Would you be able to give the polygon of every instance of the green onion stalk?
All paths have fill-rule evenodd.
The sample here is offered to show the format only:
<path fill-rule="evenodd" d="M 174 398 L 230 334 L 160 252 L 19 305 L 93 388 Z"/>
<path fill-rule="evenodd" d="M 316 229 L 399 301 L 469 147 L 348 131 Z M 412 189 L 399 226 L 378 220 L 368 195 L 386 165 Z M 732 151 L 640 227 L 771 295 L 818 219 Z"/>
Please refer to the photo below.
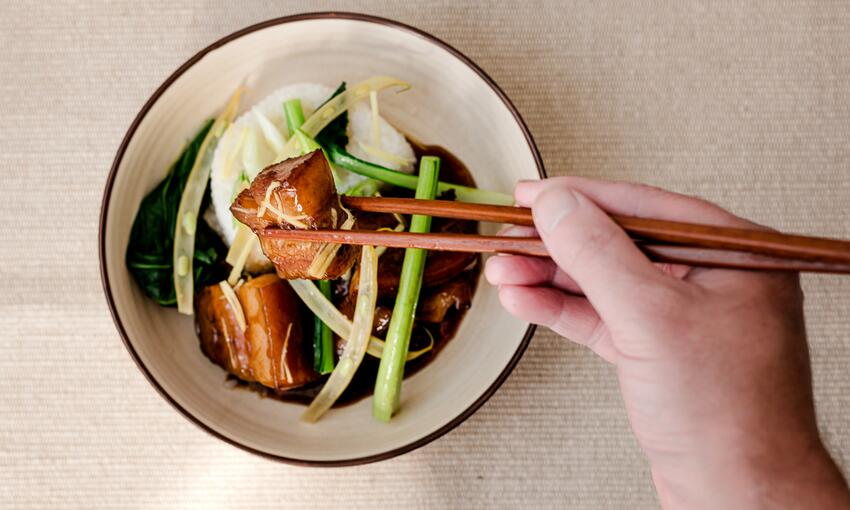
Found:
<path fill-rule="evenodd" d="M 302 106 L 300 99 L 296 98 L 286 101 L 283 106 L 284 114 L 290 135 L 290 136 L 303 125 L 305 118 Z"/>
<path fill-rule="evenodd" d="M 314 316 L 314 337 L 313 341 L 314 359 L 314 370 L 320 374 L 327 374 L 333 371 L 334 365 L 333 333 L 328 325 L 323 322 L 318 316 Z M 302 138 L 307 138 L 300 129 L 305 120 L 301 100 L 296 98 L 286 101 L 283 106 L 284 114 L 289 132 L 293 136 L 298 137 L 303 150 L 307 151 L 310 145 Z M 321 292 L 329 300 L 331 296 L 331 282 L 326 280 L 319 280 L 317 284 Z"/>
<path fill-rule="evenodd" d="M 322 321 L 319 317 L 315 316 L 314 350 L 314 367 L 317 372 L 321 374 L 327 374 L 334 370 L 334 356 L 333 333 L 329 326 Z M 331 296 L 331 282 L 328 280 L 321 280 L 317 282 L 319 289 L 324 296 L 330 300 Z"/>
<path fill-rule="evenodd" d="M 421 289 L 427 252 L 423 249 L 406 248 L 396 300 L 388 328 L 382 357 L 376 381 L 373 399 L 373 416 L 380 421 L 388 422 L 399 407 L 405 360 L 408 353 L 416 309 Z M 424 155 L 421 159 L 415 197 L 419 199 L 434 199 L 438 190 L 440 158 Z M 426 233 L 430 231 L 431 217 L 423 215 L 412 215 L 409 231 L 413 233 Z"/>
<path fill-rule="evenodd" d="M 326 148 L 329 159 L 332 163 L 352 172 L 396 186 L 409 189 L 418 189 L 418 183 L 421 177 L 421 171 L 419 177 L 376 165 L 357 158 L 338 146 L 330 146 Z M 503 193 L 443 182 L 437 182 L 437 194 L 453 191 L 458 201 L 465 202 L 504 205 L 513 205 L 514 201 L 510 195 Z"/>

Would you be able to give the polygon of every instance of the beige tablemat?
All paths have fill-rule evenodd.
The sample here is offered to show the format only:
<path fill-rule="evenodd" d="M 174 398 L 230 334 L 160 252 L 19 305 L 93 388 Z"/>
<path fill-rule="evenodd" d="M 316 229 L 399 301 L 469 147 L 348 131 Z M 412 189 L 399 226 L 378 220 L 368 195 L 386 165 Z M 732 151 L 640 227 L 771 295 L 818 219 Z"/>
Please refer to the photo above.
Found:
<path fill-rule="evenodd" d="M 249 455 L 205 434 L 172 410 L 149 386 L 124 350 L 104 304 L 97 267 L 96 232 L 101 191 L 116 148 L 141 104 L 172 70 L 206 44 L 248 24 L 306 9 L 356 10 L 395 18 L 434 33 L 474 58 L 513 98 L 537 139 L 549 172 L 642 181 L 713 199 L 739 213 L 779 228 L 850 237 L 850 7 L 845 1 L 609 2 L 396 2 L 392 1 L 251 3 L 213 0 L 176 8 L 177 2 L 6 2 L 0 4 L 0 380 L 0 508 L 290 508 L 489 507 L 651 508 L 657 504 L 646 463 L 629 432 L 611 367 L 548 332 L 540 332 L 512 376 L 492 400 L 462 426 L 436 442 L 398 459 L 362 467 L 326 470 L 289 467 Z M 830 448 L 845 469 L 850 467 L 850 278 L 806 277 L 807 310 L 820 424 Z"/>

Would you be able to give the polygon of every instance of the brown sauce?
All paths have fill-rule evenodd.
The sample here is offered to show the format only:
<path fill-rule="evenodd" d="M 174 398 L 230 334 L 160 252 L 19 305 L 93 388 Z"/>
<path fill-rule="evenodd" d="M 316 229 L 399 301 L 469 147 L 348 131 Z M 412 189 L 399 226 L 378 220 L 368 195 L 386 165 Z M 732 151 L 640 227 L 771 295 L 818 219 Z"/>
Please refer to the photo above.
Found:
<path fill-rule="evenodd" d="M 415 351 L 428 345 L 429 338 L 422 328 L 427 328 L 434 340 L 434 347 L 429 352 L 405 364 L 405 377 L 414 374 L 429 364 L 456 333 L 467 310 L 450 309 L 442 323 L 426 325 L 417 321 L 411 341 L 410 352 Z M 424 145 L 409 139 L 418 160 L 424 155 L 438 156 L 441 160 L 440 169 L 440 181 L 475 187 L 474 179 L 463 163 L 443 147 Z M 307 405 L 320 391 L 328 376 L 301 387 L 280 392 L 256 383 L 247 383 L 229 374 L 227 379 L 237 387 L 254 391 L 265 397 Z M 380 360 L 367 354 L 348 387 L 333 407 L 338 407 L 356 402 L 372 394 Z M 447 231 L 474 233 L 478 231 L 478 222 L 450 220 L 434 218 L 432 224 L 432 232 Z M 476 255 L 469 266 L 452 279 L 464 279 L 470 284 L 473 300 L 482 265 L 481 256 Z M 413 197 L 413 190 L 394 187 L 381 193 L 386 196 Z M 347 295 L 347 286 L 336 285 L 333 302 L 339 307 Z M 380 260 L 400 260 L 404 249 L 388 249 Z M 378 304 L 392 308 L 393 296 L 379 297 Z M 305 337 L 312 339 L 312 316 L 305 331 Z M 306 312 L 305 317 L 311 316 Z"/>

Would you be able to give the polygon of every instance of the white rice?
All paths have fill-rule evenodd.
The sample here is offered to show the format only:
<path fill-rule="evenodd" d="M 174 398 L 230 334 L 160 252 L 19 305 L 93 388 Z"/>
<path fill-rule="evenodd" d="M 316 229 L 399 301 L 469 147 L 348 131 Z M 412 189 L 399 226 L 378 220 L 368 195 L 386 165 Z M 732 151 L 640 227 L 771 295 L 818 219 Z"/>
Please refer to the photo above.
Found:
<path fill-rule="evenodd" d="M 211 211 L 204 215 L 208 222 L 224 239 L 228 246 L 232 243 L 236 232 L 237 222 L 228 209 L 238 189 L 240 176 L 243 172 L 252 180 L 260 170 L 273 162 L 275 154 L 266 141 L 255 115 L 248 109 L 225 132 L 215 152 L 211 172 Z M 353 155 L 364 160 L 390 168 L 411 173 L 413 169 L 414 153 L 404 136 L 383 119 L 379 118 L 380 130 L 380 143 L 375 144 L 372 138 L 372 115 L 368 102 L 360 102 L 349 110 L 349 143 L 346 149 Z M 309 117 L 315 109 L 330 97 L 334 89 L 325 85 L 310 83 L 300 83 L 281 87 L 254 106 L 276 126 L 281 133 L 287 132 L 282 103 L 300 97 L 305 117 Z M 245 129 L 256 134 L 258 158 L 252 168 L 246 168 L 242 158 L 244 150 L 232 155 L 233 149 Z M 253 273 L 262 272 L 271 268 L 271 264 L 258 246 L 247 259 L 246 270 Z M 341 193 L 365 178 L 341 169 L 337 169 L 337 188 Z M 397 157 L 411 162 L 401 166 L 396 161 L 385 161 L 364 150 L 363 144 L 376 147 Z M 226 173 L 225 157 L 231 158 L 232 165 Z"/>

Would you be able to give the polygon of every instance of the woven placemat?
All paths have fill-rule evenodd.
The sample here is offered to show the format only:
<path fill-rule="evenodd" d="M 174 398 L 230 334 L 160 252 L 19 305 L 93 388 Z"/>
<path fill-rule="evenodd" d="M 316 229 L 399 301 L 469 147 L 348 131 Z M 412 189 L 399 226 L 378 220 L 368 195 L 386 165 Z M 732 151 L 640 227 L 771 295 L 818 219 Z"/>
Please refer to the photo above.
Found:
<path fill-rule="evenodd" d="M 205 44 L 249 24 L 305 9 L 304 1 L 270 4 L 210 0 L 181 8 L 167 2 L 3 2 L 0 7 L 0 343 L 0 507 L 7 508 L 400 508 L 653 508 L 657 503 L 645 460 L 629 431 L 611 366 L 542 330 L 509 380 L 483 409 L 447 436 L 413 453 L 380 464 L 331 470 L 295 468 L 257 458 L 208 436 L 173 411 L 148 385 L 122 346 L 102 297 L 97 264 L 97 220 L 103 184 L 119 141 L 143 102 L 170 72 Z M 308 3 L 311 10 L 356 10 L 397 19 L 436 34 L 474 59 L 506 90 L 532 128 L 550 172 L 640 181 L 710 198 L 738 213 L 782 229 L 850 237 L 850 8 L 844 1 L 660 2 L 406 2 L 376 1 Z M 829 447 L 843 466 L 850 466 L 850 342 L 850 279 L 805 277 L 807 311 L 820 423 Z"/>

